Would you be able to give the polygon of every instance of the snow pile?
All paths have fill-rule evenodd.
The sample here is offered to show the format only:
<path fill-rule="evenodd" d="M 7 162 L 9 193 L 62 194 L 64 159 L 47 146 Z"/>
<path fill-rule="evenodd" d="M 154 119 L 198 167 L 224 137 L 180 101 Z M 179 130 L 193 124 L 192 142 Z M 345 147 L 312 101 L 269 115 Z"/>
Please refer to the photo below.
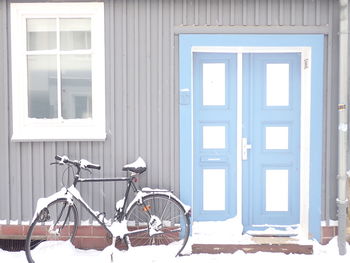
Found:
<path fill-rule="evenodd" d="M 247 263 L 252 262 L 286 263 L 305 262 L 317 262 L 329 260 L 339 263 L 348 263 L 350 258 L 350 246 L 347 245 L 348 254 L 344 256 L 338 256 L 337 238 L 334 238 L 328 245 L 322 246 L 314 241 L 314 255 L 295 255 L 293 254 L 287 255 L 280 253 L 271 253 L 261 252 L 253 254 L 246 254 L 241 251 L 231 254 L 224 254 L 212 255 L 204 254 L 184 256 L 175 258 L 169 255 L 166 247 L 141 247 L 131 248 L 127 251 L 120 251 L 112 247 L 108 247 L 102 251 L 92 250 L 85 250 L 75 249 L 70 242 L 56 241 L 47 242 L 40 252 L 40 256 L 44 259 L 44 262 L 57 263 L 99 263 L 132 262 L 155 263 L 193 263 L 197 262 L 206 263 L 222 263 L 243 262 Z M 8 252 L 0 249 L 0 262 L 19 263 L 26 263 L 25 252 Z"/>
<path fill-rule="evenodd" d="M 342 256 L 339 256 L 338 243 L 337 237 L 335 237 L 326 245 L 322 245 L 317 242 L 313 242 L 314 254 L 316 256 L 337 257 L 337 255 L 340 259 Z M 346 245 L 347 255 L 343 256 L 344 257 L 348 259 L 349 262 L 350 258 L 350 246 L 347 242 Z"/>
<path fill-rule="evenodd" d="M 313 244 L 313 241 L 306 238 L 301 232 L 300 226 L 298 225 L 281 230 L 276 227 L 275 228 L 265 225 L 266 229 L 257 231 L 249 231 L 243 234 L 243 230 L 242 219 L 236 217 L 221 221 L 216 221 L 192 222 L 192 236 L 191 240 L 194 245 L 195 243 L 202 244 L 256 244 L 262 241 L 265 242 L 264 236 L 267 237 L 275 236 L 268 242 L 275 243 L 281 242 L 284 243 L 290 243 L 307 245 L 308 244 Z M 285 226 L 281 226 L 282 229 Z M 290 237 L 289 234 L 293 234 Z"/>
<path fill-rule="evenodd" d="M 240 244 L 249 244 L 253 243 L 251 240 L 251 236 L 247 235 L 242 235 L 243 230 L 243 226 L 240 220 L 236 217 L 224 221 L 216 222 L 218 221 L 193 222 L 192 227 L 192 239 L 191 239 L 193 243 L 208 244 L 233 244 L 231 243 Z"/>

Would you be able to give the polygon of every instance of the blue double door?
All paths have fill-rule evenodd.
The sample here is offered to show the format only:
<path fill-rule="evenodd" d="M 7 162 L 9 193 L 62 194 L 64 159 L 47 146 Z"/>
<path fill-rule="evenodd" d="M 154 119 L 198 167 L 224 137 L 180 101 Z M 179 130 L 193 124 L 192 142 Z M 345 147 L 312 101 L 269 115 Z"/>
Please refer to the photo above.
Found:
<path fill-rule="evenodd" d="M 193 132 L 194 150 L 193 162 L 194 166 L 194 221 L 220 221 L 237 216 L 241 217 L 245 231 L 258 231 L 273 227 L 283 230 L 300 224 L 300 120 L 301 58 L 299 53 L 211 53 L 199 52 L 194 54 L 193 82 L 194 90 Z"/>

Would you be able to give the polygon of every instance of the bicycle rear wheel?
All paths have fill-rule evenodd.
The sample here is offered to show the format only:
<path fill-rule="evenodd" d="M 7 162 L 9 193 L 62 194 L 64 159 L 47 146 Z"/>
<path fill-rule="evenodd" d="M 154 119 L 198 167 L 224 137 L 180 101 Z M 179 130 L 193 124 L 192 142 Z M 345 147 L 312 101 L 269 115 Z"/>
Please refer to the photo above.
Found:
<path fill-rule="evenodd" d="M 149 245 L 154 246 L 162 246 L 175 256 L 180 255 L 186 244 L 187 243 L 190 231 L 190 219 L 184 208 L 177 200 L 166 194 L 150 194 L 142 198 L 142 203 L 137 202 L 133 204 L 126 214 L 127 224 L 128 230 L 136 232 L 130 235 L 129 238 L 132 246 L 145 246 Z"/>
<path fill-rule="evenodd" d="M 68 240 L 73 241 L 77 230 L 78 220 L 78 215 L 77 210 L 74 204 L 69 204 L 66 199 L 59 199 L 52 202 L 46 207 L 42 209 L 30 226 L 26 237 L 25 248 L 26 256 L 29 263 L 36 263 L 47 262 L 48 258 L 47 253 L 51 252 L 53 245 L 59 249 L 56 242 L 46 242 L 49 241 L 66 241 Z"/>

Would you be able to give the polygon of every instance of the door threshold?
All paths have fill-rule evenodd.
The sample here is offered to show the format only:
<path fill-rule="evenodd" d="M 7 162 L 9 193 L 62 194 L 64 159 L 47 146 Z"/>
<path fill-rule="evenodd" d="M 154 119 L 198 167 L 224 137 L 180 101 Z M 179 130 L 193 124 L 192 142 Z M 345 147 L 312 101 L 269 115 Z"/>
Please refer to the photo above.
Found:
<path fill-rule="evenodd" d="M 292 225 L 288 226 L 262 226 L 266 229 L 254 230 L 249 230 L 245 233 L 253 237 L 294 237 L 299 235 L 300 234 L 300 230 L 299 225 Z"/>
<path fill-rule="evenodd" d="M 294 237 L 276 236 L 252 236 L 251 239 L 253 243 L 258 244 L 298 244 L 302 243 L 298 238 Z"/>
<path fill-rule="evenodd" d="M 272 233 L 261 231 L 248 231 L 247 234 L 253 237 L 294 237 L 299 235 L 296 233 L 292 233 L 288 232 L 284 233 L 282 231 L 280 232 L 270 232 Z"/>

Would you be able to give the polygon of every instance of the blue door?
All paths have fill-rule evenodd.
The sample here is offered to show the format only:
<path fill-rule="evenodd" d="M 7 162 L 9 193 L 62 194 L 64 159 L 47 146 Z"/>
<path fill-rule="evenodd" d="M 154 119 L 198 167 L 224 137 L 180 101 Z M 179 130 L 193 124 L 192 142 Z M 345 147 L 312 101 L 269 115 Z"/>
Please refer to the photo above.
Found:
<path fill-rule="evenodd" d="M 194 129 L 193 133 L 194 147 L 194 221 L 211 220 L 222 220 L 233 217 L 236 213 L 236 147 L 236 104 L 237 54 L 212 53 L 194 53 Z"/>
<path fill-rule="evenodd" d="M 224 220 L 237 215 L 237 207 L 242 207 L 242 219 L 245 231 L 263 230 L 272 227 L 282 230 L 288 227 L 299 224 L 300 212 L 300 94 L 300 53 L 261 53 L 239 54 L 244 59 L 237 60 L 237 53 L 194 53 L 194 128 L 193 132 L 194 154 L 194 220 Z M 237 112 L 237 99 L 238 71 L 242 74 L 242 99 L 242 123 L 238 123 Z M 240 150 L 242 159 L 242 186 L 237 185 L 237 154 Z M 242 138 L 237 138 L 237 129 L 241 129 Z M 242 198 L 237 198 L 237 192 L 242 193 Z M 242 199 L 242 205 L 238 206 L 237 201 Z M 239 192 L 237 187 L 242 187 Z M 238 65 L 242 70 L 238 70 Z"/>
<path fill-rule="evenodd" d="M 300 114 L 301 58 L 299 53 L 265 53 L 261 54 L 243 54 L 243 137 L 242 141 L 243 165 L 243 223 L 245 231 L 264 230 L 272 227 L 281 230 L 286 230 L 288 226 L 300 224 Z"/>

